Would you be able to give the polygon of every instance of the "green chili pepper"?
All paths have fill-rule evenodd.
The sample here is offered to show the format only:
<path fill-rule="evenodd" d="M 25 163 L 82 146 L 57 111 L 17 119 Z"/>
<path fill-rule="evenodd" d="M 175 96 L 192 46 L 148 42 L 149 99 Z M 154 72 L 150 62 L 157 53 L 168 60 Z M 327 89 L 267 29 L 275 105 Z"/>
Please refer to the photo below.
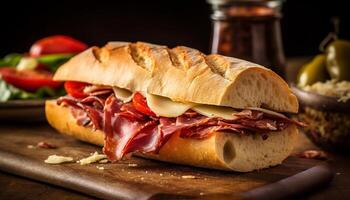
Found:
<path fill-rule="evenodd" d="M 297 78 L 297 84 L 299 87 L 303 87 L 307 85 L 310 85 L 314 83 L 319 81 L 321 82 L 325 81 L 330 78 L 329 77 L 326 66 L 326 57 L 324 54 L 320 54 L 316 56 L 315 56 L 312 61 L 303 66 L 299 72 Z"/>
<path fill-rule="evenodd" d="M 350 80 L 350 41 L 342 40 L 335 40 L 327 46 L 326 50 L 327 60 L 327 69 L 331 77 L 332 78 L 340 81 L 343 80 Z"/>

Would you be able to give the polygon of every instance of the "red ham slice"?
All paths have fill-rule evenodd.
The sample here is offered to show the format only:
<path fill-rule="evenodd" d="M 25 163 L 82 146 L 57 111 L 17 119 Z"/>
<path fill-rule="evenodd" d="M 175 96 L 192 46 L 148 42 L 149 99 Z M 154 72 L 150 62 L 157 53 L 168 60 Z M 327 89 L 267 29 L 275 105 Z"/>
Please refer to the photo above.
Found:
<path fill-rule="evenodd" d="M 105 114 L 104 127 L 104 131 L 106 135 L 105 139 L 104 152 L 110 160 L 119 160 L 129 153 L 138 151 L 144 153 L 157 151 L 158 146 L 161 136 L 158 132 L 158 122 L 155 120 L 151 120 L 146 116 L 142 114 L 132 107 L 132 104 L 127 104 L 121 105 L 121 102 L 117 100 L 114 96 L 110 96 L 106 101 L 106 104 L 104 110 Z"/>
<path fill-rule="evenodd" d="M 96 96 L 89 96 L 81 100 L 81 103 L 86 104 L 91 104 L 98 109 L 103 110 L 105 104 L 105 100 Z"/>

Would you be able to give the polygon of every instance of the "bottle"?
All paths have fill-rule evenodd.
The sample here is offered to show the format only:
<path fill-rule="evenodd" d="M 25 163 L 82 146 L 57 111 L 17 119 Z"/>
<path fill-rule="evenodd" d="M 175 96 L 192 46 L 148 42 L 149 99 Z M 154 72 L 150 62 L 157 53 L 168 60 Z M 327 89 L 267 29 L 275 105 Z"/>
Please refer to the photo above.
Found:
<path fill-rule="evenodd" d="M 211 16 L 213 29 L 212 35 L 211 52 L 228 56 L 239 58 L 257 63 L 271 69 L 281 76 L 285 77 L 285 59 L 283 49 L 280 26 L 281 15 L 280 10 L 282 4 L 282 0 L 207 0 L 212 6 L 213 12 Z"/>

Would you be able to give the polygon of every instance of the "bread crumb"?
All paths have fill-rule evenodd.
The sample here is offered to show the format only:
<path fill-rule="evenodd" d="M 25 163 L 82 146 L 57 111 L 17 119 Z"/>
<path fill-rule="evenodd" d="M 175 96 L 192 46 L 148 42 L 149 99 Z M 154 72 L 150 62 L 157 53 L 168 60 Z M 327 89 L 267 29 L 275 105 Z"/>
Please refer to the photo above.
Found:
<path fill-rule="evenodd" d="M 50 164 L 59 164 L 68 162 L 72 162 L 73 160 L 73 158 L 72 157 L 60 156 L 55 155 L 51 155 L 43 162 Z"/>
<path fill-rule="evenodd" d="M 79 159 L 80 165 L 85 165 L 97 162 L 103 159 L 106 159 L 107 157 L 106 155 L 102 154 L 98 154 L 98 152 L 93 153 L 91 156 L 81 159 L 80 161 Z"/>
<path fill-rule="evenodd" d="M 27 148 L 30 149 L 34 149 L 36 147 L 32 145 L 27 145 Z"/>
<path fill-rule="evenodd" d="M 308 150 L 304 151 L 300 153 L 296 154 L 297 157 L 309 159 L 310 159 L 327 160 L 328 158 L 328 154 L 325 152 L 321 150 Z"/>
<path fill-rule="evenodd" d="M 202 196 L 206 193 L 201 192 L 199 195 Z"/>
<path fill-rule="evenodd" d="M 128 166 L 131 167 L 137 167 L 138 165 L 137 164 L 129 163 Z"/>
<path fill-rule="evenodd" d="M 44 141 L 42 141 L 38 143 L 37 144 L 36 146 L 40 148 L 50 149 L 54 149 L 58 147 L 54 145 L 46 142 Z"/>
<path fill-rule="evenodd" d="M 195 179 L 196 177 L 192 175 L 183 175 L 182 178 L 187 179 Z"/>
<path fill-rule="evenodd" d="M 98 166 L 95 167 L 100 170 L 104 170 L 104 167 Z"/>
<path fill-rule="evenodd" d="M 158 175 L 163 176 L 163 174 L 161 173 Z"/>
<path fill-rule="evenodd" d="M 103 159 L 98 162 L 104 164 L 109 162 L 108 159 Z"/>
<path fill-rule="evenodd" d="M 144 177 L 141 177 L 141 180 L 144 180 Z"/>

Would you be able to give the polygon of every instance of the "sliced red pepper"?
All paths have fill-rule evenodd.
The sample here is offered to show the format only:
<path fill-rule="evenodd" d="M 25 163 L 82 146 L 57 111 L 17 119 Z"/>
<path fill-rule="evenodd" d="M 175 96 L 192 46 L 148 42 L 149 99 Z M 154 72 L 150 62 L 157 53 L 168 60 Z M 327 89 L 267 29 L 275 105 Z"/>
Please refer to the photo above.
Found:
<path fill-rule="evenodd" d="M 71 96 L 77 98 L 84 98 L 88 96 L 84 91 L 85 87 L 89 85 L 91 85 L 86 83 L 81 82 L 71 81 L 67 81 L 64 83 L 64 87 L 67 93 Z"/>
<path fill-rule="evenodd" d="M 62 84 L 62 82 L 54 81 L 53 80 L 53 75 L 49 72 L 41 70 L 17 70 L 16 68 L 10 67 L 3 67 L 1 68 L 0 69 L 0 73 L 3 80 L 12 85 L 21 89 L 26 90 L 24 91 L 34 92 L 40 88 L 43 87 L 48 87 L 54 89 L 55 89 L 59 88 Z"/>
<path fill-rule="evenodd" d="M 136 110 L 144 114 L 151 116 L 156 116 L 156 114 L 148 107 L 146 99 L 141 93 L 137 92 L 136 92 L 133 97 L 133 104 Z"/>

